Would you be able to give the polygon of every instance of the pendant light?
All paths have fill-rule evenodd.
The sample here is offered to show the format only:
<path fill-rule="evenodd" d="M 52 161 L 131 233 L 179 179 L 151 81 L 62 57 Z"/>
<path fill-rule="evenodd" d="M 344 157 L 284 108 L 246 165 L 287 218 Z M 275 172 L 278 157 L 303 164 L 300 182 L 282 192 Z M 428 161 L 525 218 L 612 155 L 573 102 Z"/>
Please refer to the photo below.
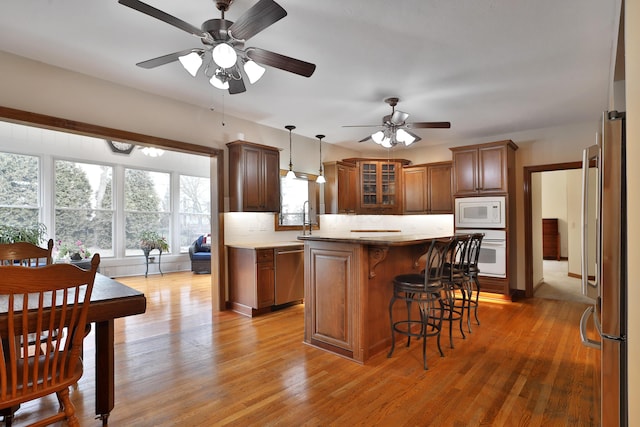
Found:
<path fill-rule="evenodd" d="M 315 181 L 319 184 L 323 184 L 327 181 L 326 180 L 323 174 L 322 152 L 322 140 L 325 136 L 325 135 L 320 134 L 315 136 L 319 139 L 319 160 L 320 162 L 319 175 Z"/>
<path fill-rule="evenodd" d="M 296 178 L 296 176 L 293 170 L 292 157 L 292 138 L 291 134 L 292 130 L 296 128 L 294 125 L 288 125 L 284 127 L 289 131 L 290 148 L 290 152 L 289 150 L 290 155 L 289 170 L 286 175 L 286 179 L 290 180 Z"/>

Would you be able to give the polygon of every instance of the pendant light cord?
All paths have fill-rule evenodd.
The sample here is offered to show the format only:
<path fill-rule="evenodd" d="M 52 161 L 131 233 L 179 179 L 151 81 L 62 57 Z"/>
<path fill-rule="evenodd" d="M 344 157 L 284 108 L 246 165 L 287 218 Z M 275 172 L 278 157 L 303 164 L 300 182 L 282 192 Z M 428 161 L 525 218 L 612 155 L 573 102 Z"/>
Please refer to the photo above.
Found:
<path fill-rule="evenodd" d="M 290 153 L 289 171 L 287 175 L 287 178 L 291 179 L 295 176 L 293 171 L 292 156 L 292 136 L 291 134 L 292 130 L 296 128 L 294 125 L 288 125 L 284 127 L 288 130 L 289 130 L 289 138 L 290 146 L 289 155 Z"/>

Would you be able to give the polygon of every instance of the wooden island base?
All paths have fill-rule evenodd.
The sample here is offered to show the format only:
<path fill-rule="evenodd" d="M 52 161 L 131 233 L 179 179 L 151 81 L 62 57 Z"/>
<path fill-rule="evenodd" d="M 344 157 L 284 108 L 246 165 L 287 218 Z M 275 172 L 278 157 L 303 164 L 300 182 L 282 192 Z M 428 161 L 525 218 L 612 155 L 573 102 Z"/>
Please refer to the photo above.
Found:
<path fill-rule="evenodd" d="M 425 262 L 420 259 L 426 252 L 432 239 L 448 236 L 402 236 L 370 238 L 334 238 L 310 236 L 302 236 L 298 239 L 305 240 L 305 330 L 304 339 L 305 343 L 362 363 L 377 353 L 390 348 L 391 340 L 391 330 L 388 309 L 393 290 L 392 280 L 396 275 L 421 271 Z M 406 317 L 406 308 L 402 303 L 394 306 L 394 317 Z M 413 316 L 418 316 L 417 309 Z"/>

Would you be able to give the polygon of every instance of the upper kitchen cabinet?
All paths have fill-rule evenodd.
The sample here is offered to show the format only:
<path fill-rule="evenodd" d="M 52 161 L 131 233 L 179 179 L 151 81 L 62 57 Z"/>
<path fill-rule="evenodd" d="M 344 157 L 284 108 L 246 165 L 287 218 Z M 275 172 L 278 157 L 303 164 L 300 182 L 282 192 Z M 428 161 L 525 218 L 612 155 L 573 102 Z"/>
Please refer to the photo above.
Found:
<path fill-rule="evenodd" d="M 515 165 L 515 151 L 519 147 L 510 140 L 489 143 L 469 146 L 451 148 L 453 160 L 453 174 L 454 196 L 475 196 L 489 194 L 507 194 L 513 184 L 509 182 L 515 179 L 514 169 Z"/>
<path fill-rule="evenodd" d="M 453 213 L 452 178 L 452 162 L 439 162 L 437 163 L 423 164 L 407 166 L 403 167 L 403 200 L 404 206 L 403 213 L 408 214 L 422 214 L 426 213 L 439 214 L 448 214 Z"/>
<path fill-rule="evenodd" d="M 329 214 L 350 213 L 355 213 L 358 202 L 358 194 L 357 190 L 358 174 L 355 163 L 343 162 L 325 162 L 323 165 L 326 182 L 324 186 L 325 213 Z"/>
<path fill-rule="evenodd" d="M 403 191 L 404 213 L 409 214 L 414 214 L 427 213 L 428 209 L 428 198 L 427 194 L 428 190 L 427 166 L 423 164 L 407 166 L 403 169 Z"/>
<path fill-rule="evenodd" d="M 371 160 L 359 159 L 357 162 L 359 173 L 359 200 L 357 212 L 364 214 L 400 214 L 402 210 L 402 167 L 410 161 L 393 159 L 387 160 Z"/>
<path fill-rule="evenodd" d="M 280 203 L 279 152 L 277 148 L 241 141 L 235 141 L 227 144 L 229 151 L 229 209 L 233 212 L 278 212 Z"/>
<path fill-rule="evenodd" d="M 452 167 L 452 162 L 442 162 L 427 164 L 427 186 L 428 208 L 429 213 L 436 214 L 449 214 L 453 213 L 453 190 Z"/>

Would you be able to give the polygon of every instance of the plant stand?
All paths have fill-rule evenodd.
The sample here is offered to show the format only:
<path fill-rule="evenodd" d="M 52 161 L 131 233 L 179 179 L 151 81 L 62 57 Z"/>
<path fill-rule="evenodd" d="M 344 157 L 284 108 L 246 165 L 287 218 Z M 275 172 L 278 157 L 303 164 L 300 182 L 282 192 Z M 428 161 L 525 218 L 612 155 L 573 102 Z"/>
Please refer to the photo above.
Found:
<path fill-rule="evenodd" d="M 148 274 L 149 260 L 149 255 L 152 249 L 148 248 L 142 248 L 143 251 L 145 256 L 145 265 L 146 263 L 145 278 L 146 278 Z M 157 248 L 159 252 L 158 261 L 158 269 L 161 275 L 163 275 L 163 273 L 161 270 L 161 261 L 162 249 Z"/>

